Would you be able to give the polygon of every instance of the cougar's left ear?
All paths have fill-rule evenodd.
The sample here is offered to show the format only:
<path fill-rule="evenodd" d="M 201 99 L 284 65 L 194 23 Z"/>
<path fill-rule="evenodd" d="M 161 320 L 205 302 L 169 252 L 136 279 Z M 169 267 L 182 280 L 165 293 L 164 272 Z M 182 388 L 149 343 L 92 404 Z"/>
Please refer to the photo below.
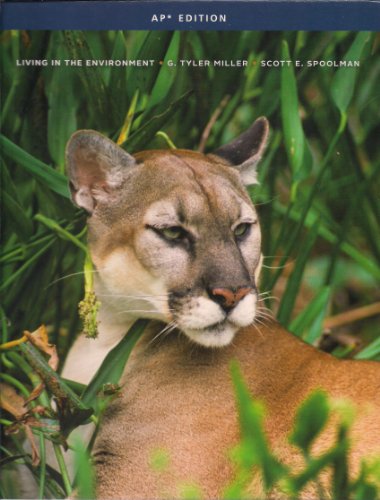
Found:
<path fill-rule="evenodd" d="M 264 117 L 260 117 L 255 121 L 251 127 L 230 143 L 217 149 L 214 154 L 228 161 L 231 165 L 239 170 L 244 184 L 248 185 L 257 183 L 257 177 L 256 168 L 257 164 L 261 158 L 265 149 L 269 133 L 269 125 L 268 120 Z"/>

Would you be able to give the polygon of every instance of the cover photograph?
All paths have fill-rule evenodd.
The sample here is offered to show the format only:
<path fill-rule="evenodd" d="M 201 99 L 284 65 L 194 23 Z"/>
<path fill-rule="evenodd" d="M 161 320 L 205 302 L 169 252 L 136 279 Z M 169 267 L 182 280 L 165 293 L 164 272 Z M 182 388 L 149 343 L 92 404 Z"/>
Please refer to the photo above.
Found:
<path fill-rule="evenodd" d="M 363 23 L 359 6 L 377 2 L 309 2 L 252 2 L 162 2 L 100 2 L 6 2 L 0 18 L 1 113 L 1 181 L 0 498 L 165 499 L 301 499 L 368 500 L 380 498 L 380 40 L 374 17 Z"/>

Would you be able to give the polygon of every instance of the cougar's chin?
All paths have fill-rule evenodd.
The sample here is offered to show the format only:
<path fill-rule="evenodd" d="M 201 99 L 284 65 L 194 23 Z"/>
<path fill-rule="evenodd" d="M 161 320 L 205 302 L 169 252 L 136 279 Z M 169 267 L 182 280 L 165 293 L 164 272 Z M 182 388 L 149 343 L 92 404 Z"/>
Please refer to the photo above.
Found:
<path fill-rule="evenodd" d="M 182 330 L 190 340 L 199 345 L 206 347 L 217 348 L 226 346 L 230 344 L 239 328 L 239 327 L 234 325 L 227 321 L 202 329 L 186 329 Z"/>

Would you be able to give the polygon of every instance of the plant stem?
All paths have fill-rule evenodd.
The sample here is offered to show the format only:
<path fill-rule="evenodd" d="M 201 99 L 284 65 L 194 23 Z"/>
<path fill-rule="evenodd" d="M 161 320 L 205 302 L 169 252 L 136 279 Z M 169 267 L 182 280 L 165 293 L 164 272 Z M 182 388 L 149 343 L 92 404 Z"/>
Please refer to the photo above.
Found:
<path fill-rule="evenodd" d="M 128 138 L 129 136 L 133 119 L 135 113 L 139 95 L 139 89 L 136 89 L 129 108 L 122 128 L 119 136 L 117 140 L 117 144 L 121 146 Z"/>
<path fill-rule="evenodd" d="M 164 132 L 163 131 L 159 131 L 156 133 L 156 137 L 162 137 L 166 142 L 170 149 L 177 149 L 175 145 L 168 135 Z"/>
<path fill-rule="evenodd" d="M 41 433 L 43 432 L 39 433 L 39 441 L 40 463 L 40 470 L 39 487 L 39 491 L 38 498 L 42 500 L 44 498 L 44 494 L 46 478 L 46 456 L 45 439 L 43 433 Z"/>
<path fill-rule="evenodd" d="M 5 373 L 0 373 L 0 378 L 4 380 L 6 382 L 12 385 L 18 389 L 19 389 L 22 394 L 27 398 L 29 397 L 29 392 L 23 384 L 13 377 Z"/>
<path fill-rule="evenodd" d="M 70 496 L 72 492 L 71 482 L 68 473 L 65 461 L 63 456 L 62 451 L 60 446 L 56 444 L 53 444 L 54 450 L 57 460 L 61 474 L 65 490 L 67 496 Z"/>
<path fill-rule="evenodd" d="M 15 272 L 4 282 L 0 288 L 0 292 L 4 290 L 8 287 L 25 271 L 30 267 L 30 265 L 46 252 L 51 246 L 54 241 L 53 239 L 51 242 L 50 242 L 37 252 L 27 261 Z"/>
<path fill-rule="evenodd" d="M 7 350 L 17 346 L 27 341 L 27 337 L 25 336 L 24 336 L 20 338 L 9 342 L 3 343 L 5 344 L 0 344 L 0 350 Z"/>
<path fill-rule="evenodd" d="M 0 305 L 1 323 L 1 332 L 2 330 L 1 338 L 1 342 L 3 343 L 7 342 L 8 338 L 8 330 L 7 317 L 5 312 L 3 308 Z"/>
<path fill-rule="evenodd" d="M 84 244 L 76 237 L 68 231 L 60 226 L 57 222 L 41 214 L 35 214 L 34 219 L 43 224 L 55 232 L 63 239 L 70 241 L 87 254 L 87 248 L 85 244 Z"/>

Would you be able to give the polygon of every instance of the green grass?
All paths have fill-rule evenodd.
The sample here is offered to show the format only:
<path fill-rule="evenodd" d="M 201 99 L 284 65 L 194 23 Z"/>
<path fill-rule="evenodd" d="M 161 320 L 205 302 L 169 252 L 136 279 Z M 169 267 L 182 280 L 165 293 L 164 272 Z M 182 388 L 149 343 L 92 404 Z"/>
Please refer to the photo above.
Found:
<path fill-rule="evenodd" d="M 71 204 L 65 176 L 64 150 L 71 133 L 80 128 L 95 129 L 118 141 L 131 153 L 141 149 L 174 147 L 197 149 L 208 122 L 217 110 L 219 114 L 207 138 L 206 151 L 211 151 L 247 128 L 258 116 L 267 115 L 272 127 L 269 147 L 259 169 L 260 185 L 249 189 L 260 213 L 265 260 L 260 289 L 280 296 L 279 302 L 266 300 L 282 323 L 308 342 L 316 344 L 322 339 L 324 317 L 380 301 L 380 142 L 379 47 L 375 37 L 366 33 L 246 32 L 11 32 L 0 34 L 3 100 L 1 115 L 2 246 L 0 255 L 1 275 L 1 344 L 21 337 L 24 330 L 34 331 L 41 324 L 47 325 L 62 362 L 81 327 L 77 306 L 84 295 L 85 215 Z M 3 370 L 8 376 L 7 383 L 28 395 L 39 378 L 17 348 L 1 352 Z M 365 359 L 380 359 L 378 316 L 344 328 L 346 333 L 359 333 L 366 347 L 355 356 Z M 269 69 L 261 66 L 260 60 L 289 59 L 296 60 L 360 60 L 360 68 L 287 67 Z M 69 59 L 152 59 L 165 62 L 148 68 L 66 66 L 63 61 Z M 43 464 L 35 472 L 41 495 L 48 490 L 56 497 L 63 496 L 70 487 L 63 468 L 58 482 Z M 184 67 L 166 65 L 169 59 L 247 59 L 247 68 Z M 15 59 L 62 60 L 61 66 L 32 67 L 16 66 Z M 13 439 L 2 451 L 10 461 L 23 452 Z M 117 383 L 117 372 L 109 380 L 103 371 L 98 381 Z M 86 406 L 94 405 L 91 385 L 87 391 Z M 6 481 L 3 493 L 12 497 L 10 482 Z M 53 438 L 42 430 L 38 435 L 41 441 Z M 79 445 L 79 463 L 83 465 L 86 457 Z M 49 405 L 47 394 L 43 393 L 38 402 Z M 84 493 L 92 490 L 91 482 L 82 484 Z M 81 388 L 70 386 L 70 391 L 81 393 Z M 8 413 L 2 423 L 7 428 Z M 73 394 L 73 409 L 78 404 Z"/>

